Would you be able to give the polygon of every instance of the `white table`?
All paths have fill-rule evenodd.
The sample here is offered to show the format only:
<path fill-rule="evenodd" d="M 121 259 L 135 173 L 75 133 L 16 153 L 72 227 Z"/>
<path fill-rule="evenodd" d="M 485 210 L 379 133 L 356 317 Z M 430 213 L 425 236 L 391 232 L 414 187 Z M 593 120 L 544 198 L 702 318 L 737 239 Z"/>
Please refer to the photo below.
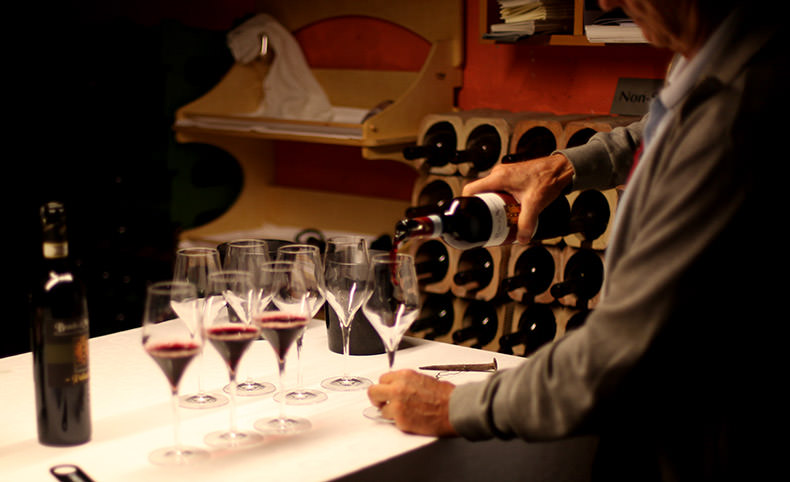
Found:
<path fill-rule="evenodd" d="M 58 448 L 43 446 L 37 442 L 31 353 L 0 359 L 0 481 L 54 481 L 48 470 L 55 464 L 70 463 L 80 466 L 94 481 L 239 481 L 256 480 L 300 482 L 336 479 L 366 473 L 377 466 L 390 468 L 406 453 L 423 466 L 397 468 L 408 473 L 429 473 L 424 457 L 459 468 L 470 462 L 465 449 L 484 450 L 486 445 L 457 440 L 448 441 L 402 433 L 390 424 L 368 420 L 361 412 L 369 404 L 365 391 L 328 393 L 328 399 L 318 404 L 286 407 L 289 413 L 309 418 L 313 426 L 308 432 L 289 436 L 266 436 L 264 444 L 243 450 L 213 450 L 210 459 L 192 467 L 166 468 L 153 465 L 147 459 L 149 452 L 173 442 L 173 424 L 169 389 L 163 374 L 142 348 L 138 329 L 90 339 L 92 441 L 76 447 Z M 485 363 L 495 356 L 501 369 L 521 363 L 521 358 L 437 342 L 408 338 L 396 355 L 395 368 L 411 368 L 434 363 Z M 306 330 L 303 352 L 304 385 L 318 387 L 322 379 L 343 373 L 343 356 L 328 350 L 324 321 L 316 320 Z M 208 410 L 180 409 L 182 442 L 200 446 L 205 433 L 229 426 L 229 405 Z M 240 375 L 250 373 L 278 385 L 275 357 L 267 342 L 258 340 L 243 358 Z M 278 405 L 269 394 L 261 397 L 238 397 L 238 423 L 240 428 L 251 428 L 255 420 L 278 414 Z M 212 347 L 206 347 L 202 382 L 205 388 L 218 391 L 228 382 L 225 366 Z M 386 355 L 351 356 L 350 372 L 376 380 L 386 369 Z M 533 444 L 497 442 L 487 449 L 515 462 L 523 463 L 524 447 Z M 196 390 L 199 366 L 196 359 L 189 368 L 181 384 L 181 394 Z M 446 378 L 456 384 L 482 379 L 486 373 L 463 373 Z M 296 361 L 291 350 L 286 384 L 295 382 Z M 532 450 L 541 461 L 547 457 L 551 447 L 538 444 Z M 500 470 L 510 465 L 498 464 Z"/>

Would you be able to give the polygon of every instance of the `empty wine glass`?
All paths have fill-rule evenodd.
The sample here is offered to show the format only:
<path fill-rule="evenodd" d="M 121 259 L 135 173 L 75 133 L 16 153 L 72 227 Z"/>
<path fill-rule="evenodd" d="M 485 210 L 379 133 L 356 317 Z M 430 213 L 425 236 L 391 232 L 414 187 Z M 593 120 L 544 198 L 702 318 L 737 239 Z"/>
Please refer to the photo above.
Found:
<path fill-rule="evenodd" d="M 362 307 L 364 313 L 381 338 L 387 354 L 389 371 L 393 369 L 395 354 L 403 336 L 419 313 L 419 288 L 413 256 L 406 254 L 379 254 L 372 257 L 370 267 L 372 291 Z M 382 417 L 378 408 L 372 406 L 364 409 L 365 416 L 379 420 L 389 420 Z"/>
<path fill-rule="evenodd" d="M 265 264 L 261 271 L 260 283 L 264 292 L 272 293 L 271 304 L 257 303 L 253 319 L 274 351 L 277 359 L 281 390 L 284 390 L 284 380 L 287 353 L 294 342 L 303 332 L 311 316 L 310 312 L 311 308 L 310 292 L 315 285 L 315 280 L 303 263 L 284 261 L 273 261 Z M 278 417 L 270 419 L 262 419 L 255 422 L 254 427 L 261 432 L 268 433 L 285 434 L 299 432 L 309 429 L 312 425 L 307 419 L 288 416 L 285 412 L 286 403 L 283 399 L 280 403 L 280 413 Z"/>
<path fill-rule="evenodd" d="M 214 318 L 205 322 L 206 337 L 226 363 L 230 382 L 230 426 L 228 430 L 211 432 L 206 436 L 205 441 L 210 446 L 228 448 L 254 445 L 262 441 L 263 437 L 256 432 L 238 430 L 236 422 L 236 371 L 241 359 L 253 341 L 257 339 L 260 333 L 257 325 L 249 323 L 249 308 L 253 300 L 254 293 L 251 274 L 245 271 L 220 271 L 209 275 L 206 303 L 213 307 L 209 310 L 216 313 Z M 219 306 L 219 310 L 215 310 L 213 305 Z"/>
<path fill-rule="evenodd" d="M 220 270 L 218 249 L 212 248 L 196 247 L 179 249 L 176 254 L 174 273 L 174 279 L 191 283 L 196 287 L 198 297 L 201 301 L 199 313 L 199 323 L 202 324 L 204 318 L 211 318 L 212 314 L 206 310 L 211 307 L 205 304 L 205 295 L 208 288 L 208 278 L 210 274 Z M 209 393 L 204 390 L 202 384 L 202 378 L 204 359 L 202 346 L 197 360 L 199 364 L 197 377 L 198 393 L 182 396 L 180 405 L 187 408 L 215 408 L 228 403 L 228 398 L 219 394 Z"/>
<path fill-rule="evenodd" d="M 298 261 L 306 263 L 306 268 L 312 268 L 312 275 L 315 279 L 315 289 L 310 289 L 311 309 L 311 319 L 315 317 L 324 303 L 324 278 L 322 257 L 318 247 L 310 244 L 292 244 L 281 246 L 277 251 L 277 260 L 284 261 Z M 296 341 L 297 369 L 297 380 L 296 387 L 286 392 L 281 390 L 273 397 L 278 401 L 284 397 L 286 403 L 296 405 L 317 403 L 327 399 L 327 395 L 323 391 L 304 387 L 301 357 L 304 337 L 302 333 Z"/>
<path fill-rule="evenodd" d="M 151 284 L 147 289 L 142 325 L 142 344 L 144 349 L 154 360 L 166 376 L 170 386 L 174 424 L 174 446 L 155 450 L 149 456 L 150 462 L 161 465 L 181 465 L 207 458 L 209 454 L 203 449 L 181 445 L 179 430 L 178 399 L 179 383 L 187 367 L 203 346 L 203 338 L 199 320 L 200 316 L 198 303 L 197 290 L 193 284 L 182 281 L 162 281 Z"/>
<path fill-rule="evenodd" d="M 350 358 L 350 341 L 351 325 L 354 317 L 369 293 L 369 268 L 367 246 L 363 237 L 346 237 L 330 238 L 327 242 L 325 261 L 325 293 L 326 299 L 336 314 L 341 328 L 344 360 L 344 371 L 343 375 L 326 379 L 322 383 L 323 388 L 336 391 L 347 391 L 364 389 L 373 383 L 368 379 L 358 376 L 353 376 L 348 373 L 348 362 Z"/>
<path fill-rule="evenodd" d="M 269 249 L 265 240 L 259 239 L 242 238 L 233 240 L 225 244 L 222 266 L 224 270 L 239 270 L 253 272 L 256 268 L 260 266 L 260 259 L 256 255 L 263 255 L 268 261 L 269 255 Z"/>
<path fill-rule="evenodd" d="M 232 240 L 224 245 L 223 270 L 237 270 L 250 272 L 252 279 L 254 286 L 261 266 L 266 262 L 270 260 L 268 243 L 261 239 L 244 238 Z M 246 375 L 236 388 L 237 396 L 262 396 L 273 392 L 277 389 L 273 384 L 260 380 L 256 380 L 250 375 Z M 228 384 L 223 390 L 228 393 L 231 388 Z"/>

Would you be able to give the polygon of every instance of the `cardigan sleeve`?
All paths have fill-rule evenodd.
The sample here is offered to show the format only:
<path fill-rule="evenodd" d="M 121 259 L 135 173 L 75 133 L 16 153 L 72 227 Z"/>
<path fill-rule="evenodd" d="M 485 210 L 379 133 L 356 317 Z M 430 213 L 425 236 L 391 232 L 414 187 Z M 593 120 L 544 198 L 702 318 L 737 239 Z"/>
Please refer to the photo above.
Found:
<path fill-rule="evenodd" d="M 565 155 L 570 161 L 574 169 L 574 175 L 572 183 L 572 190 L 578 190 L 591 188 L 604 189 L 612 188 L 625 182 L 633 164 L 635 154 L 641 143 L 643 127 L 647 114 L 641 119 L 625 127 L 618 127 L 609 132 L 600 132 L 592 136 L 585 145 L 563 149 L 556 151 Z"/>

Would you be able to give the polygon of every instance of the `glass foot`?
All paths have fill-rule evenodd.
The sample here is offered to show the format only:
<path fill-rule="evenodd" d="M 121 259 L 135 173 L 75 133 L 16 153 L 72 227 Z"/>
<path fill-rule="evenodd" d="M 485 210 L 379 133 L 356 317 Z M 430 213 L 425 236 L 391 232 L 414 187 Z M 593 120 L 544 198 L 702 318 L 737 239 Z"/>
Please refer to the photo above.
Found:
<path fill-rule="evenodd" d="M 324 401 L 328 398 L 326 393 L 319 390 L 304 388 L 306 389 L 295 389 L 284 393 L 281 391 L 276 393 L 273 397 L 275 401 L 280 402 L 284 401 L 287 405 L 304 405 L 318 403 Z"/>
<path fill-rule="evenodd" d="M 338 391 L 351 391 L 364 389 L 373 384 L 369 379 L 363 377 L 353 376 L 341 376 L 322 381 L 321 386 L 329 390 Z"/>
<path fill-rule="evenodd" d="M 229 402 L 229 399 L 223 395 L 206 393 L 197 393 L 199 394 L 186 395 L 179 398 L 179 406 L 186 408 L 201 409 L 206 409 L 218 407 L 225 405 Z"/>
<path fill-rule="evenodd" d="M 274 392 L 276 389 L 275 385 L 266 382 L 246 381 L 238 384 L 236 395 L 248 397 L 255 396 L 262 396 Z M 229 393 L 230 385 L 226 385 L 223 389 L 224 392 Z"/>
<path fill-rule="evenodd" d="M 379 408 L 372 406 L 363 409 L 363 415 L 368 418 L 378 421 L 388 423 L 394 423 L 394 420 L 385 418 L 382 416 Z"/>
<path fill-rule="evenodd" d="M 206 444 L 213 447 L 226 448 L 237 448 L 246 447 L 259 444 L 263 441 L 263 436 L 255 432 L 245 431 L 218 431 L 207 434 L 204 440 Z"/>
<path fill-rule="evenodd" d="M 306 431 L 311 428 L 311 424 L 309 420 L 303 418 L 291 417 L 286 417 L 284 418 L 266 419 L 257 421 L 253 424 L 255 429 L 265 434 L 292 434 Z"/>
<path fill-rule="evenodd" d="M 187 465 L 199 462 L 208 459 L 210 456 L 208 451 L 195 447 L 166 447 L 168 448 L 157 449 L 149 455 L 149 461 L 156 465 L 174 466 L 175 465 Z"/>

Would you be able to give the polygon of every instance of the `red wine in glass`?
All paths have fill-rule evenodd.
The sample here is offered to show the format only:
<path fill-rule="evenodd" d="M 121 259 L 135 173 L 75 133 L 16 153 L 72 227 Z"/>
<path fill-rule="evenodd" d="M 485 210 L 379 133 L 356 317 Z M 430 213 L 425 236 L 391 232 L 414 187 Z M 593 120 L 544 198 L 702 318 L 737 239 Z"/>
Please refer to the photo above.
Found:
<path fill-rule="evenodd" d="M 250 345 L 258 337 L 259 331 L 254 327 L 241 324 L 235 324 L 231 325 L 210 327 L 207 334 L 209 340 L 226 363 L 231 371 L 235 373 L 241 358 Z"/>
<path fill-rule="evenodd" d="M 302 332 L 306 325 L 308 320 L 305 316 L 289 314 L 282 312 L 272 312 L 258 317 L 257 322 L 263 336 L 271 345 L 280 360 L 284 360 L 287 353 L 290 348 Z"/>
<path fill-rule="evenodd" d="M 308 319 L 306 315 L 275 311 L 263 313 L 254 318 L 264 338 L 269 342 L 277 357 L 281 390 L 284 392 L 283 384 L 287 352 L 301 334 L 307 325 Z M 253 427 L 262 432 L 280 434 L 300 432 L 308 429 L 312 426 L 307 419 L 287 416 L 284 411 L 285 401 L 284 396 L 280 401 L 280 415 L 276 418 L 257 421 Z"/>
<path fill-rule="evenodd" d="M 187 367 L 192 360 L 200 352 L 200 345 L 189 343 L 165 343 L 146 347 L 146 351 L 157 363 L 164 373 L 173 389 L 177 387 Z"/>

